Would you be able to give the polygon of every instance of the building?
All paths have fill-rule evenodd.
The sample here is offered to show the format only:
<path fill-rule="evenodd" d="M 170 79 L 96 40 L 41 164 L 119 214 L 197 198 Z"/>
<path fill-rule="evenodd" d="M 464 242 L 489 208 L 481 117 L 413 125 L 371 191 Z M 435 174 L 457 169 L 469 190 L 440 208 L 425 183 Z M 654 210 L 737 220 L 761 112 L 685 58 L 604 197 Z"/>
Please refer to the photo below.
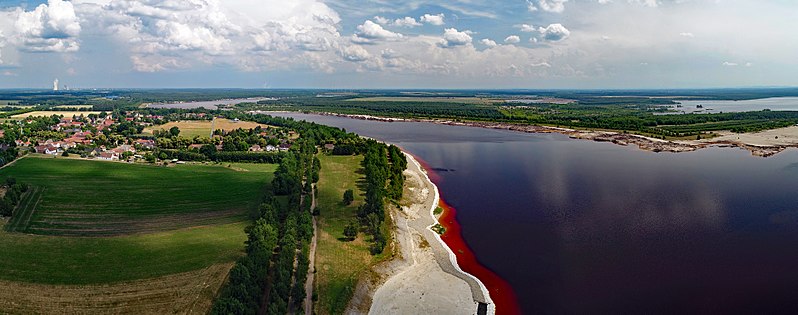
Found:
<path fill-rule="evenodd" d="M 254 145 L 252 145 L 249 149 L 249 151 L 254 152 L 260 152 L 264 151 L 262 147 L 260 145 L 256 144 Z"/>
<path fill-rule="evenodd" d="M 99 159 L 103 160 L 112 161 L 119 160 L 119 154 L 116 153 L 111 151 L 106 151 L 101 153 L 96 157 Z"/>

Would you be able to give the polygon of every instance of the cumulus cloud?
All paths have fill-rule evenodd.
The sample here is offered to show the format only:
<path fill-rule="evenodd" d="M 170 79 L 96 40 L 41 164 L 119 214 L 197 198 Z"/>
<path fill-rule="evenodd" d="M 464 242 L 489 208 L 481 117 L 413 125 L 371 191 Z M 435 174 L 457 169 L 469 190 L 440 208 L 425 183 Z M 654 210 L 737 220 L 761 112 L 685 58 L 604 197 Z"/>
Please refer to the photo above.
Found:
<path fill-rule="evenodd" d="M 400 19 L 396 19 L 393 23 L 394 25 L 402 27 L 410 27 L 421 26 L 422 24 L 412 17 L 405 17 Z"/>
<path fill-rule="evenodd" d="M 695 37 L 693 33 L 689 32 L 683 32 L 679 33 L 680 36 L 685 37 L 691 38 Z"/>
<path fill-rule="evenodd" d="M 521 32 L 535 32 L 536 30 L 536 29 L 533 25 L 527 24 L 522 24 L 517 26 Z"/>
<path fill-rule="evenodd" d="M 726 61 L 721 64 L 724 66 L 734 67 L 738 66 L 738 63 Z"/>
<path fill-rule="evenodd" d="M 238 65 L 244 70 L 258 70 L 264 67 L 282 67 L 289 63 L 299 62 L 310 63 L 313 68 L 329 69 L 321 59 L 305 56 L 302 52 L 318 52 L 333 51 L 338 48 L 340 39 L 338 28 L 340 18 L 336 12 L 318 0 L 299 0 L 291 1 L 269 0 L 198 0 L 184 1 L 162 0 L 74 0 L 81 21 L 90 23 L 92 32 L 102 35 L 107 35 L 130 50 L 134 69 L 140 71 L 159 71 L 190 66 L 197 63 L 224 63 Z M 190 62 L 166 62 L 177 53 Z M 262 58 L 267 54 L 271 58 Z"/>
<path fill-rule="evenodd" d="M 388 19 L 384 17 L 380 16 L 376 16 L 373 18 L 376 23 L 383 25 L 388 25 L 391 21 Z"/>
<path fill-rule="evenodd" d="M 353 35 L 352 40 L 353 42 L 361 44 L 369 44 L 374 43 L 377 41 L 385 41 L 398 40 L 403 38 L 403 34 L 396 33 L 385 29 L 380 25 L 369 20 L 360 25 L 357 28 L 357 32 Z"/>
<path fill-rule="evenodd" d="M 344 60 L 352 62 L 362 62 L 368 60 L 371 56 L 367 50 L 360 46 L 354 45 L 348 46 L 343 48 L 340 53 L 341 56 Z"/>
<path fill-rule="evenodd" d="M 449 47 L 463 46 L 472 43 L 472 38 L 470 35 L 471 31 L 459 31 L 454 28 L 446 28 L 444 33 L 442 42 L 440 42 L 440 46 L 448 48 Z"/>
<path fill-rule="evenodd" d="M 437 26 L 444 25 L 444 19 L 445 17 L 443 13 L 434 15 L 429 14 L 425 14 L 420 18 L 421 22 Z"/>
<path fill-rule="evenodd" d="M 516 35 L 512 35 L 505 38 L 504 42 L 510 44 L 516 44 L 520 42 L 520 37 Z"/>
<path fill-rule="evenodd" d="M 538 0 L 538 4 L 540 9 L 544 11 L 550 12 L 561 13 L 563 12 L 565 8 L 565 3 L 569 0 Z"/>
<path fill-rule="evenodd" d="M 496 42 L 490 39 L 485 38 L 485 39 L 480 40 L 480 44 L 481 43 L 486 46 L 490 48 L 497 47 L 498 45 Z"/>
<path fill-rule="evenodd" d="M 42 4 L 38 6 L 32 11 L 21 11 L 15 22 L 15 28 L 23 50 L 34 52 L 74 52 L 79 50 L 80 46 L 77 38 L 80 34 L 82 29 L 72 3 L 68 1 L 56 0 L 49 0 L 47 4 Z"/>
<path fill-rule="evenodd" d="M 544 28 L 540 27 L 538 30 L 542 37 L 546 40 L 555 42 L 564 40 L 570 36 L 570 31 L 561 24 L 555 23 L 556 24 L 551 24 Z"/>

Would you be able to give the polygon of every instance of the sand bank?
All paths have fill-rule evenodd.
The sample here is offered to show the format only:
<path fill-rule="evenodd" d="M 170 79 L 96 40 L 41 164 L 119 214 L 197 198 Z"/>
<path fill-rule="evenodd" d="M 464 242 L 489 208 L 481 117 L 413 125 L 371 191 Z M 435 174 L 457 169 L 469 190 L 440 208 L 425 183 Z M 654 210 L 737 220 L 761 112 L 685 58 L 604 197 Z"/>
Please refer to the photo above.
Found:
<path fill-rule="evenodd" d="M 438 205 L 440 198 L 437 188 L 431 181 L 419 163 L 412 156 L 407 155 L 409 163 L 404 174 L 406 178 L 404 196 L 401 208 L 392 210 L 390 214 L 395 223 L 394 240 L 397 254 L 395 259 L 374 267 L 372 275 L 360 281 L 354 297 L 346 312 L 350 314 L 365 313 L 367 309 L 369 314 L 476 314 L 480 303 L 488 303 L 488 314 L 495 314 L 495 308 L 484 285 L 476 278 L 462 271 L 457 264 L 454 253 L 446 246 L 438 235 L 430 229 L 437 221 L 433 212 Z"/>

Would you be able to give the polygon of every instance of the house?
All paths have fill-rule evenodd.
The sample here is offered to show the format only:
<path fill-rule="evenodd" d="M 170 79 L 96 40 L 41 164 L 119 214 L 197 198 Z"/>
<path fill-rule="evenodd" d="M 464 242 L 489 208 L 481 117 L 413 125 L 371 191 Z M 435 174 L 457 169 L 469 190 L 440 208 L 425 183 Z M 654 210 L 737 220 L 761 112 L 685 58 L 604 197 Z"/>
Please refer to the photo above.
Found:
<path fill-rule="evenodd" d="M 205 145 L 201 144 L 192 144 L 188 146 L 189 151 L 190 150 L 199 150 Z"/>
<path fill-rule="evenodd" d="M 252 145 L 249 149 L 249 151 L 254 152 L 260 152 L 264 151 L 262 147 L 260 145 L 254 144 L 256 145 Z"/>
<path fill-rule="evenodd" d="M 32 144 L 31 143 L 30 141 L 24 141 L 17 139 L 19 140 L 15 140 L 15 143 L 17 147 L 28 147 Z"/>
<path fill-rule="evenodd" d="M 54 146 L 51 144 L 44 144 L 46 145 L 41 145 L 37 146 L 34 148 L 36 152 L 37 153 L 51 155 L 57 155 L 59 151 L 59 148 Z"/>
<path fill-rule="evenodd" d="M 110 151 L 106 151 L 101 153 L 97 156 L 98 159 L 110 161 L 119 160 L 119 154 L 115 153 L 117 152 Z"/>
<path fill-rule="evenodd" d="M 275 146 L 271 145 L 267 145 L 265 149 L 266 152 L 272 152 L 279 151 L 279 148 Z"/>
<path fill-rule="evenodd" d="M 120 155 L 126 152 L 130 152 L 135 153 L 136 151 L 136 149 L 131 145 L 121 145 L 111 151 Z"/>
<path fill-rule="evenodd" d="M 333 144 L 325 144 L 324 147 L 325 150 L 332 151 L 335 147 L 335 145 Z"/>
<path fill-rule="evenodd" d="M 137 139 L 135 143 L 146 149 L 150 150 L 154 149 L 156 145 L 154 140 L 144 139 Z"/>
<path fill-rule="evenodd" d="M 290 150 L 291 146 L 289 143 L 282 143 L 284 144 L 280 144 L 279 149 L 281 151 L 286 151 Z"/>

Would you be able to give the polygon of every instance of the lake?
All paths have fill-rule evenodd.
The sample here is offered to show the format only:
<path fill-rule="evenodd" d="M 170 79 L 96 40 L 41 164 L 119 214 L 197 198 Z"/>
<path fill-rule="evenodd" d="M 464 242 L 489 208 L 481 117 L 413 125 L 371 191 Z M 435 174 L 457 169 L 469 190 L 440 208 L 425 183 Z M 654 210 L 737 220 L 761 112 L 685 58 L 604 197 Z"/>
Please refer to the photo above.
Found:
<path fill-rule="evenodd" d="M 482 264 L 510 283 L 523 313 L 585 314 L 668 313 L 795 313 L 798 308 L 798 150 L 791 149 L 769 158 L 758 158 L 741 149 L 713 148 L 686 153 L 654 153 L 612 144 L 570 139 L 558 134 L 529 134 L 498 130 L 408 122 L 387 123 L 326 116 L 281 113 L 277 115 L 318 122 L 398 145 L 440 171 L 434 177 L 446 202 L 456 209 L 464 239 Z"/>
<path fill-rule="evenodd" d="M 731 100 L 717 100 L 707 101 L 691 100 L 677 101 L 683 106 L 680 108 L 673 107 L 672 109 L 678 111 L 673 113 L 709 113 L 732 112 L 761 111 L 767 109 L 775 111 L 798 111 L 798 97 L 778 97 L 776 98 L 769 98 L 737 101 Z M 699 104 L 704 108 L 696 108 Z"/>
<path fill-rule="evenodd" d="M 154 103 L 149 105 L 149 107 L 154 108 L 186 109 L 192 109 L 203 108 L 215 110 L 217 109 L 217 105 L 221 105 L 226 106 L 231 105 L 235 105 L 243 103 L 257 103 L 258 101 L 271 100 L 276 100 L 272 98 L 243 98 L 241 99 L 228 99 L 212 101 L 199 101 L 193 102 L 171 103 Z"/>

